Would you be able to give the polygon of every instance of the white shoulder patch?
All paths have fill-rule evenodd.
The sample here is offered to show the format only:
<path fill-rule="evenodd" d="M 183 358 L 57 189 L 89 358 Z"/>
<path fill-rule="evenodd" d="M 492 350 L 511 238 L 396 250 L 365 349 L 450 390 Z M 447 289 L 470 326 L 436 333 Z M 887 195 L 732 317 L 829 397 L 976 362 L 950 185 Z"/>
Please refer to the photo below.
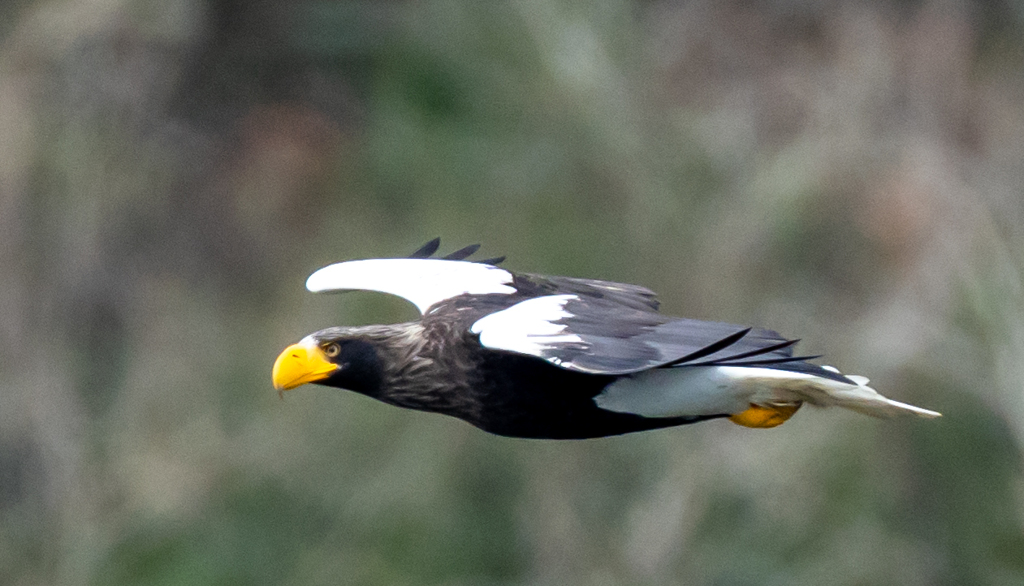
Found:
<path fill-rule="evenodd" d="M 515 292 L 512 274 L 500 268 L 487 264 L 437 259 L 370 259 L 343 262 L 327 266 L 316 271 L 307 279 L 306 286 L 310 292 L 337 292 L 351 290 L 365 290 L 386 293 L 402 297 L 416 305 L 422 314 L 431 306 L 441 301 L 465 294 L 511 294 Z"/>
<path fill-rule="evenodd" d="M 543 351 L 561 344 L 582 342 L 581 338 L 574 334 L 566 333 L 567 326 L 553 322 L 572 316 L 563 308 L 569 301 L 579 298 L 574 294 L 562 294 L 528 299 L 501 311 L 486 316 L 473 323 L 470 332 L 480 335 L 480 344 L 487 348 L 512 352 L 544 358 Z"/>

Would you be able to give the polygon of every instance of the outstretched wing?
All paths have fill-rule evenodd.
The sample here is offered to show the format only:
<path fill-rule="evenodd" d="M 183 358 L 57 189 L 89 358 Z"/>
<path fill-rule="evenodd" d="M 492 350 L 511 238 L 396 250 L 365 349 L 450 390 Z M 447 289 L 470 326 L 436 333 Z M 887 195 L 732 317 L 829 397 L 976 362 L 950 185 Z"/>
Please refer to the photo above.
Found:
<path fill-rule="evenodd" d="M 524 299 L 559 294 L 572 294 L 587 298 L 599 299 L 626 309 L 656 311 L 659 305 L 653 292 L 640 286 L 598 280 L 518 274 L 496 267 L 505 257 L 498 257 L 475 261 L 467 260 L 480 246 L 471 245 L 439 258 L 431 258 L 439 248 L 440 240 L 435 238 L 411 254 L 409 258 L 356 260 L 333 264 L 318 270 L 308 278 L 306 285 L 311 292 L 338 292 L 354 290 L 376 291 L 399 296 L 413 303 L 423 315 L 434 305 L 462 295 L 507 295 L 509 307 Z"/>
<path fill-rule="evenodd" d="M 307 280 L 306 287 L 311 292 L 341 292 L 355 290 L 375 291 L 399 296 L 416 305 L 421 314 L 425 314 L 431 306 L 461 295 L 513 294 L 518 290 L 513 286 L 514 274 L 496 266 L 504 257 L 491 258 L 477 262 L 464 260 L 476 252 L 480 245 L 471 245 L 440 258 L 430 258 L 440 247 L 440 238 L 435 238 L 418 249 L 407 258 L 355 260 L 333 264 L 315 271 Z"/>
<path fill-rule="evenodd" d="M 508 308 L 483 317 L 472 325 L 471 332 L 479 335 L 481 345 L 487 348 L 538 357 L 564 369 L 595 374 L 623 375 L 660 367 L 708 365 L 756 366 L 802 372 L 852 384 L 850 380 L 840 374 L 804 361 L 814 357 L 793 355 L 792 348 L 797 340 L 787 340 L 773 331 L 723 323 L 666 317 L 648 310 L 623 306 L 618 300 L 567 293 L 524 300 Z"/>

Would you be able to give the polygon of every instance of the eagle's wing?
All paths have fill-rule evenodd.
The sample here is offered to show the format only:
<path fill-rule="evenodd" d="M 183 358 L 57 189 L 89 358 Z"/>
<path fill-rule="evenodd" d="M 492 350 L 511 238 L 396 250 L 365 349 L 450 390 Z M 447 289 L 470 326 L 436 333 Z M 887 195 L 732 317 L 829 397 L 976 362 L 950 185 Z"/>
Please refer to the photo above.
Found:
<path fill-rule="evenodd" d="M 650 311 L 657 311 L 658 302 L 653 292 L 641 286 L 588 279 L 517 274 L 497 266 L 505 257 L 497 257 L 474 261 L 465 260 L 478 250 L 479 245 L 471 245 L 439 258 L 431 258 L 440 247 L 440 239 L 433 239 L 411 254 L 408 258 L 355 260 L 333 264 L 318 270 L 308 278 L 306 285 L 311 292 L 338 292 L 354 290 L 376 291 L 399 296 L 413 303 L 425 315 L 432 306 L 463 295 L 508 295 L 508 307 L 526 298 L 541 297 L 558 293 L 569 293 L 588 298 L 603 299 L 623 308 Z"/>
<path fill-rule="evenodd" d="M 647 288 L 637 285 L 590 279 L 556 276 L 547 276 L 528 274 L 515 274 L 514 285 L 519 296 L 528 298 L 541 297 L 559 294 L 573 294 L 585 299 L 595 300 L 602 307 L 634 310 L 646 313 L 658 312 L 659 304 L 655 293 Z"/>
<path fill-rule="evenodd" d="M 470 329 L 479 336 L 484 347 L 538 357 L 561 367 L 586 373 L 623 374 L 677 364 L 786 365 L 787 370 L 811 369 L 815 373 L 847 382 L 846 378 L 792 357 L 791 342 L 771 331 L 721 323 L 664 317 L 656 312 L 659 304 L 653 291 L 637 285 L 578 278 L 516 274 L 488 263 L 423 257 L 436 252 L 434 240 L 409 258 L 356 260 L 333 264 L 314 272 L 307 280 L 307 288 L 312 292 L 374 291 L 397 295 L 415 304 L 423 315 L 439 304 L 459 297 L 486 296 L 493 312 L 479 319 Z M 474 246 L 448 256 L 461 259 L 476 251 Z"/>
<path fill-rule="evenodd" d="M 802 372 L 851 384 L 855 384 L 840 374 L 804 361 L 813 357 L 792 355 L 792 347 L 797 340 L 788 340 L 773 331 L 722 323 L 667 317 L 653 312 L 623 305 L 618 299 L 571 293 L 564 293 L 528 299 L 479 319 L 471 327 L 484 347 L 537 357 L 564 369 L 595 374 L 624 375 L 660 367 L 705 365 L 756 366 Z"/>
<path fill-rule="evenodd" d="M 480 318 L 470 327 L 485 348 L 540 358 L 563 369 L 586 373 L 620 376 L 594 399 L 602 409 L 656 417 L 737 412 L 748 405 L 770 408 L 807 402 L 821 406 L 840 406 L 878 417 L 912 414 L 923 417 L 938 417 L 939 413 L 890 399 L 873 390 L 864 377 L 844 376 L 835 369 L 806 362 L 817 357 L 792 355 L 793 340 L 786 340 L 774 331 L 715 322 L 670 318 L 651 312 L 622 306 L 614 300 L 569 293 L 530 298 Z M 739 422 L 757 427 L 761 423 Z"/>
<path fill-rule="evenodd" d="M 439 259 L 373 259 L 349 261 L 330 265 L 314 272 L 306 282 L 307 289 L 313 292 L 337 292 L 353 290 L 377 291 L 402 297 L 417 306 L 421 314 L 425 314 L 432 305 L 463 295 L 514 294 L 517 290 L 513 285 L 513 273 L 489 264 Z"/>

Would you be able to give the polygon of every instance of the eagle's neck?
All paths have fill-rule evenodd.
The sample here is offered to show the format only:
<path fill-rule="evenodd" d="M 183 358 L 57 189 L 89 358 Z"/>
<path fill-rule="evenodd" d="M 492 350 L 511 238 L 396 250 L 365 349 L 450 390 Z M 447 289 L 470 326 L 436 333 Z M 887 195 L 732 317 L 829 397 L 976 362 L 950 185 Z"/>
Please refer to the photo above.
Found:
<path fill-rule="evenodd" d="M 420 410 L 439 412 L 459 416 L 474 408 L 469 403 L 472 398 L 471 393 L 466 393 L 467 380 L 465 366 L 453 363 L 453 357 L 462 356 L 467 353 L 453 350 L 449 345 L 461 343 L 461 336 L 450 337 L 419 321 L 381 326 L 371 326 L 364 328 L 352 328 L 352 332 L 372 344 L 378 354 L 381 367 L 381 384 L 370 391 L 359 391 L 380 400 L 398 406 Z"/>

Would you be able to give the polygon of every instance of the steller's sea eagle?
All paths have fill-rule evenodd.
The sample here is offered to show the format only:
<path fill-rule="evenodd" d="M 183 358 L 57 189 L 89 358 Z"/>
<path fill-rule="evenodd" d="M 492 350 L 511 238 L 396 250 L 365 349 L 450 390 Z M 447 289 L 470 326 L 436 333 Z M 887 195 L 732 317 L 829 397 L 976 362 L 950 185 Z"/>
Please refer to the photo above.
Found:
<path fill-rule="evenodd" d="M 886 398 L 867 385 L 867 379 L 808 362 L 817 357 L 793 355 L 795 343 L 770 330 L 660 315 L 655 294 L 641 286 L 596 280 L 515 273 L 497 266 L 503 257 L 476 262 L 465 260 L 479 248 L 473 245 L 441 258 L 430 258 L 440 246 L 437 238 L 406 258 L 356 260 L 330 265 L 311 274 L 306 285 L 311 292 L 376 291 L 403 297 L 418 307 L 421 319 L 406 323 L 357 327 L 331 327 L 311 334 L 284 350 L 273 365 L 273 385 L 281 392 L 309 383 L 348 389 L 397 406 L 455 416 L 491 433 L 516 437 L 562 439 L 599 437 L 723 418 L 747 427 L 766 428 L 784 423 L 804 402 L 823 407 L 838 406 L 880 418 L 908 414 L 931 418 L 941 414 Z"/>

